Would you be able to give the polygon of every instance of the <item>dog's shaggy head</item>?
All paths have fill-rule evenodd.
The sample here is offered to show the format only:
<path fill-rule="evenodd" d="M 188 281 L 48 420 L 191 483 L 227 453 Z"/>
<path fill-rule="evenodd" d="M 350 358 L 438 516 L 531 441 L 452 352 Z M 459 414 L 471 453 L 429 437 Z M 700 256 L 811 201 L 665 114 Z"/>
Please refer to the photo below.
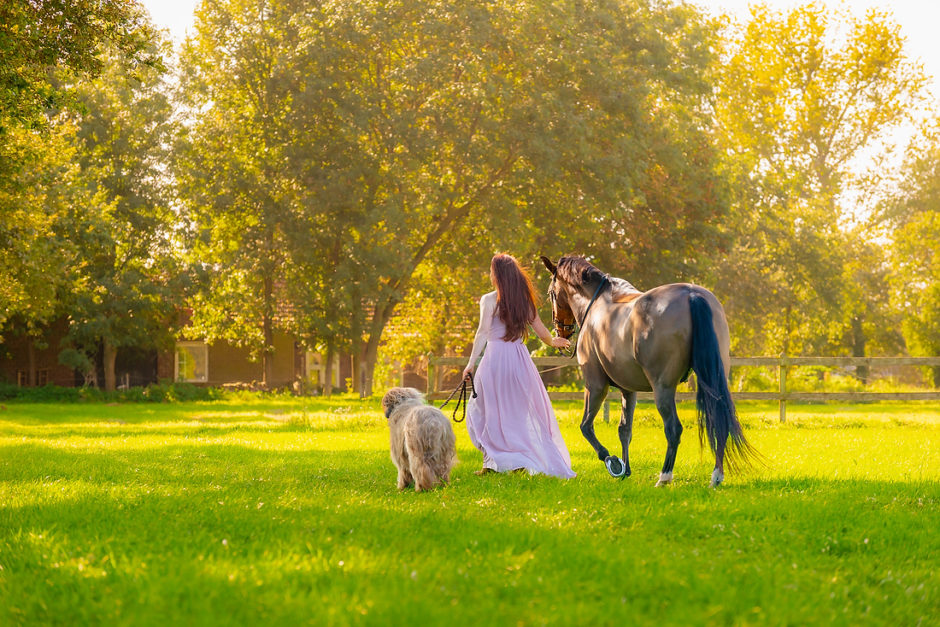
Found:
<path fill-rule="evenodd" d="M 423 396 L 421 392 L 414 388 L 396 387 L 389 390 L 382 399 L 382 405 L 386 419 L 388 419 L 396 408 L 400 405 L 407 402 L 416 402 L 423 403 Z"/>

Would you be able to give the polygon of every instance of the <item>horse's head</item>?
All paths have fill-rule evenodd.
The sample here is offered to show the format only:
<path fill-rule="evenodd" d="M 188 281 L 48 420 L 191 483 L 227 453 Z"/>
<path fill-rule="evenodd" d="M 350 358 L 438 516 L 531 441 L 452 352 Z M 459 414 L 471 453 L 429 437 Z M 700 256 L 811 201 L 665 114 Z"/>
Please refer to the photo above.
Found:
<path fill-rule="evenodd" d="M 568 300 L 568 293 L 564 280 L 558 277 L 556 264 L 543 255 L 541 259 L 546 268 L 553 274 L 549 289 L 549 297 L 552 304 L 552 316 L 554 328 L 558 336 L 566 339 L 574 334 L 576 327 L 575 317 Z"/>

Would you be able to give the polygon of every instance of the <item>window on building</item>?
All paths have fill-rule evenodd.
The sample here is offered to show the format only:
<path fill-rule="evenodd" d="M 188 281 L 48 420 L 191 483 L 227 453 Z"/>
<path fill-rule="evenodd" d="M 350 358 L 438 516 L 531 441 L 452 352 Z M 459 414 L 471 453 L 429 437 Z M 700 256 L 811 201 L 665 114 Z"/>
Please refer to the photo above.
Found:
<path fill-rule="evenodd" d="M 324 385 L 326 374 L 326 362 L 325 358 L 322 354 L 308 350 L 305 354 L 305 364 L 308 381 L 316 385 Z M 332 374 L 332 386 L 336 387 L 340 387 L 340 382 L 339 378 L 340 374 L 339 359 L 339 355 L 334 355 Z"/>
<path fill-rule="evenodd" d="M 36 382 L 37 386 L 44 386 L 49 384 L 49 369 L 45 368 L 37 370 L 37 380 Z"/>
<path fill-rule="evenodd" d="M 27 371 L 23 370 L 17 370 L 17 386 L 22 387 L 28 386 L 28 375 Z"/>
<path fill-rule="evenodd" d="M 175 380 L 185 382 L 208 382 L 208 357 L 208 346 L 203 342 L 177 342 L 176 347 L 175 374 Z"/>

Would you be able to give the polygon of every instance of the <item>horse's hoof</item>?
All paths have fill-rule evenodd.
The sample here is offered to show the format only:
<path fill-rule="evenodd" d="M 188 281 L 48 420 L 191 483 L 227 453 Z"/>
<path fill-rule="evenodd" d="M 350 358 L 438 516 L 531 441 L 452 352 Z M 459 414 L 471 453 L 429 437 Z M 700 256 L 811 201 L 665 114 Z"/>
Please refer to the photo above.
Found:
<path fill-rule="evenodd" d="M 624 478 L 627 472 L 626 467 L 622 460 L 616 456 L 608 456 L 604 461 L 606 467 L 610 475 L 615 478 Z"/>
<path fill-rule="evenodd" d="M 667 473 L 661 473 L 659 479 L 656 484 L 656 487 L 661 487 L 667 485 L 671 483 L 673 479 L 673 472 Z"/>
<path fill-rule="evenodd" d="M 710 488 L 715 488 L 723 482 L 724 477 L 723 473 L 716 469 L 713 472 L 710 483 Z"/>

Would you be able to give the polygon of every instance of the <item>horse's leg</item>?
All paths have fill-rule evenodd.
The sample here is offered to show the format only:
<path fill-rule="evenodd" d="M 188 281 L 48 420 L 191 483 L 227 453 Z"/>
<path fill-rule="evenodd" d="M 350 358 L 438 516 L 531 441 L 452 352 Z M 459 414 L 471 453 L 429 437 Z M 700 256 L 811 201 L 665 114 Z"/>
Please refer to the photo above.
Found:
<path fill-rule="evenodd" d="M 724 477 L 723 466 L 723 460 L 726 446 L 726 442 L 718 442 L 716 446 L 716 462 L 710 482 L 710 487 L 716 487 L 723 482 Z"/>
<path fill-rule="evenodd" d="M 603 384 L 588 385 L 585 394 L 585 408 L 581 426 L 582 433 L 596 451 L 600 460 L 604 462 L 607 471 L 613 477 L 623 479 L 626 475 L 626 466 L 620 458 L 610 455 L 608 450 L 598 441 L 594 431 L 594 420 L 601 405 L 605 400 L 609 389 L 609 383 L 605 380 Z"/>
<path fill-rule="evenodd" d="M 665 485 L 671 482 L 673 478 L 673 469 L 683 428 L 678 418 L 675 402 L 675 386 L 666 386 L 658 384 L 654 386 L 655 403 L 664 423 L 664 429 L 667 441 L 667 449 L 663 467 L 657 486 Z"/>
<path fill-rule="evenodd" d="M 622 446 L 622 457 L 625 468 L 624 478 L 632 474 L 630 469 L 628 448 L 632 440 L 633 420 L 637 397 L 636 392 L 622 391 L 622 409 L 621 418 L 618 429 L 618 433 Z"/>
<path fill-rule="evenodd" d="M 603 461 L 609 456 L 609 452 L 598 440 L 594 431 L 594 420 L 602 404 L 606 398 L 609 388 L 609 384 L 605 382 L 603 385 L 596 385 L 592 387 L 587 387 L 585 391 L 585 397 L 584 412 L 581 424 L 581 430 L 583 435 L 595 450 L 600 460 Z"/>

